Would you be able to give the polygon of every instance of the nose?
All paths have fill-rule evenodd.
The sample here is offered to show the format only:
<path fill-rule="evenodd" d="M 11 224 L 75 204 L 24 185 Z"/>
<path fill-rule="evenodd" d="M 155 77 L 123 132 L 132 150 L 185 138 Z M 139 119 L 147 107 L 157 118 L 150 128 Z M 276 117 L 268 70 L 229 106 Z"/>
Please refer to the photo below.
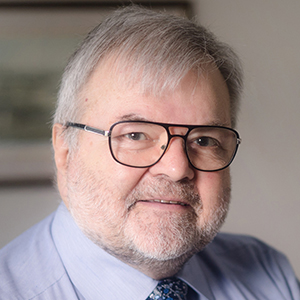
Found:
<path fill-rule="evenodd" d="M 168 148 L 161 159 L 154 165 L 148 169 L 153 176 L 164 175 L 173 181 L 177 182 L 183 179 L 187 179 L 192 180 L 195 175 L 195 171 L 189 162 L 186 153 L 185 154 L 183 139 L 179 137 L 173 137 L 170 141 Z"/>

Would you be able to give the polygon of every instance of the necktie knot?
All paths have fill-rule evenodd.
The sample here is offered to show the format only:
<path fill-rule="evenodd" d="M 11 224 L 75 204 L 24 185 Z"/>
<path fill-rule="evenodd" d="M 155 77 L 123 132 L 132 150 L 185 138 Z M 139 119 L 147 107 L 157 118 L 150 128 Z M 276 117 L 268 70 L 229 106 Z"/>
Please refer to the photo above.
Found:
<path fill-rule="evenodd" d="M 159 282 L 156 287 L 146 300 L 186 300 L 187 295 L 188 287 L 184 282 L 177 278 L 167 278 L 160 281 Z"/>

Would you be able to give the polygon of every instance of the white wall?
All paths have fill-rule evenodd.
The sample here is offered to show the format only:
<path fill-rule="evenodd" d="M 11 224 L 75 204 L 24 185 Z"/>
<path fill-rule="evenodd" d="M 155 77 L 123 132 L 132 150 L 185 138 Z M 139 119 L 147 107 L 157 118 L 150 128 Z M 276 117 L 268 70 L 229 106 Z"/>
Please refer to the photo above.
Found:
<path fill-rule="evenodd" d="M 299 232 L 300 226 L 300 80 L 300 0 L 250 0 L 199 0 L 195 2 L 200 22 L 208 27 L 224 41 L 232 45 L 239 54 L 244 64 L 245 76 L 245 91 L 239 119 L 238 128 L 243 140 L 237 158 L 232 167 L 233 181 L 233 196 L 231 210 L 226 224 L 223 229 L 232 232 L 251 234 L 262 239 L 285 253 L 293 264 L 296 273 L 300 276 L 300 262 L 299 258 L 300 244 Z"/>

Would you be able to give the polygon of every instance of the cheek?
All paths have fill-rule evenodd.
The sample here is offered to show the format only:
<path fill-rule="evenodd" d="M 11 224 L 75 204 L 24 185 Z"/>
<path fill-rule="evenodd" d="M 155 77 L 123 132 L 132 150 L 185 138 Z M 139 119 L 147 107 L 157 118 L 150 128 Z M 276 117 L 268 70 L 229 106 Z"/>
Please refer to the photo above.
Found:
<path fill-rule="evenodd" d="M 230 175 L 228 167 L 227 169 L 218 172 L 214 172 L 208 173 L 202 172 L 197 180 L 198 182 L 197 186 L 202 200 L 203 205 L 204 213 L 209 210 L 214 208 L 220 203 L 220 199 L 225 195 L 230 187 Z"/>
<path fill-rule="evenodd" d="M 120 164 L 113 159 L 109 151 L 106 151 L 109 153 L 103 153 L 98 157 L 97 161 L 90 161 L 89 165 L 90 169 L 94 172 L 95 176 L 99 179 L 110 192 L 115 195 L 115 197 L 123 200 L 129 195 L 136 186 L 144 175 L 147 169 L 134 168 L 125 166 Z"/>
<path fill-rule="evenodd" d="M 94 139 L 98 137 L 94 135 L 89 136 L 85 135 L 80 142 L 82 146 L 80 149 L 80 156 L 88 170 L 94 175 L 97 181 L 103 183 L 107 190 L 121 198 L 126 197 L 135 187 L 143 176 L 147 169 L 134 168 L 121 165 L 113 159 L 109 149 L 108 140 Z"/>
<path fill-rule="evenodd" d="M 136 168 L 128 167 L 122 165 L 114 161 L 113 162 L 113 163 L 108 166 L 107 165 L 108 170 L 106 174 L 107 174 L 107 183 L 108 181 L 110 186 L 114 186 L 115 189 L 119 194 L 121 198 L 125 199 L 132 191 L 138 184 L 146 171 L 145 169 Z"/>

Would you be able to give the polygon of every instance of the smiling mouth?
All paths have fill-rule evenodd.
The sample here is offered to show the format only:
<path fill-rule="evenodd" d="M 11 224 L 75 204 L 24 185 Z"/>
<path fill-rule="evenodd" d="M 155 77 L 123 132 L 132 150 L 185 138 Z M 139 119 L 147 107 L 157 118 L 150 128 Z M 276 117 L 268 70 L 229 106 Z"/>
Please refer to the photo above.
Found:
<path fill-rule="evenodd" d="M 188 206 L 187 204 L 179 201 L 165 200 L 155 199 L 153 200 L 140 200 L 140 202 L 147 202 L 158 203 L 170 205 L 175 205 Z"/>

